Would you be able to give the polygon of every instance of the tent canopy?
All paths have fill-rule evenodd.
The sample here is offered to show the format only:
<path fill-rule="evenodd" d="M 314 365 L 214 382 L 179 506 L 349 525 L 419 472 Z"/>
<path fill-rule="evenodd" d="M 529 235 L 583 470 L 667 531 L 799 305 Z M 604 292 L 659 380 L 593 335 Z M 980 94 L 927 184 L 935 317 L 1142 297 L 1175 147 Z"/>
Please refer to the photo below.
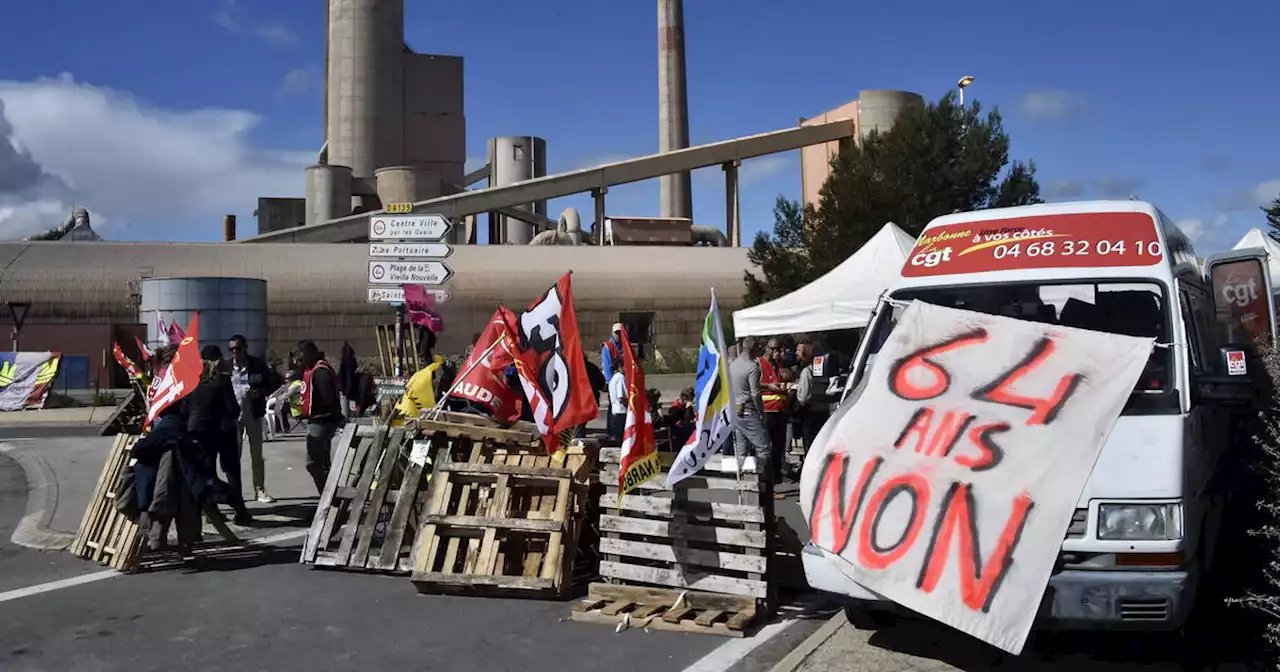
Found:
<path fill-rule="evenodd" d="M 805 286 L 772 301 L 733 312 L 734 333 L 735 337 L 774 335 L 817 332 L 865 327 L 880 295 L 900 273 L 907 256 L 915 244 L 915 239 L 891 222 L 886 225 L 861 248 L 837 267 Z"/>
<path fill-rule="evenodd" d="M 1280 281 L 1280 244 L 1257 228 L 1252 228 L 1234 245 L 1233 250 L 1257 247 L 1266 249 L 1268 253 L 1268 265 L 1273 284 Z M 1280 288 L 1273 287 L 1274 290 L 1280 293 Z"/>

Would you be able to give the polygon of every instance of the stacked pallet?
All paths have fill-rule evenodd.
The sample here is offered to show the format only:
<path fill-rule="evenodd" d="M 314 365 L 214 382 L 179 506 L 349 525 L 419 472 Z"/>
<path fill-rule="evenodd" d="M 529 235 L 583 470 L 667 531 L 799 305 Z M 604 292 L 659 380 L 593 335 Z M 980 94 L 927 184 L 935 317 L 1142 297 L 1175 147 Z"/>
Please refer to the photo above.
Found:
<path fill-rule="evenodd" d="M 116 493 L 125 470 L 132 458 L 132 449 L 139 436 L 127 434 L 118 434 L 96 486 L 93 497 L 82 519 L 79 530 L 69 549 L 72 554 L 116 570 L 130 571 L 136 568 L 142 544 L 137 523 L 118 511 L 116 504 Z"/>
<path fill-rule="evenodd" d="M 350 424 L 343 431 L 336 443 L 332 466 L 301 555 L 301 563 L 319 566 L 404 574 L 410 570 L 411 551 L 431 474 L 421 447 L 415 452 L 411 435 L 403 429 Z"/>
<path fill-rule="evenodd" d="M 543 597 L 563 594 L 574 582 L 576 562 L 580 557 L 578 543 L 588 529 L 588 490 L 598 448 L 593 442 L 576 441 L 559 453 L 548 455 L 535 428 L 525 422 L 506 429 L 493 423 L 455 417 L 418 421 L 424 436 L 429 436 L 435 448 L 434 471 L 423 526 L 415 547 L 412 580 L 420 592 L 461 592 Z"/>
<path fill-rule="evenodd" d="M 766 615 L 774 601 L 768 569 L 768 554 L 773 527 L 771 487 L 755 473 L 754 460 L 749 460 L 740 472 L 734 458 L 714 456 L 702 470 L 672 486 L 666 486 L 666 470 L 624 497 L 619 497 L 618 480 L 620 449 L 604 449 L 601 454 L 602 468 L 599 480 L 608 488 L 599 503 L 601 509 L 600 574 L 609 582 L 590 585 L 587 598 L 573 607 L 572 620 L 614 624 L 625 618 L 632 626 L 741 637 L 758 618 Z M 665 467 L 669 467 L 672 455 L 663 453 Z"/>

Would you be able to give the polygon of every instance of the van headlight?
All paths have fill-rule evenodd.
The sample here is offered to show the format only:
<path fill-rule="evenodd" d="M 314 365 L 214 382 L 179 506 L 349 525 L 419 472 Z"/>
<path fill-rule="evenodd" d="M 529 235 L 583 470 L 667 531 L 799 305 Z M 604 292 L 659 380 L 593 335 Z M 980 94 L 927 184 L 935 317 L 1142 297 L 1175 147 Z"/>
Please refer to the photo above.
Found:
<path fill-rule="evenodd" d="M 1162 504 L 1101 504 L 1099 508 L 1097 533 L 1100 540 L 1177 540 L 1182 538 L 1181 505 L 1174 503 Z"/>

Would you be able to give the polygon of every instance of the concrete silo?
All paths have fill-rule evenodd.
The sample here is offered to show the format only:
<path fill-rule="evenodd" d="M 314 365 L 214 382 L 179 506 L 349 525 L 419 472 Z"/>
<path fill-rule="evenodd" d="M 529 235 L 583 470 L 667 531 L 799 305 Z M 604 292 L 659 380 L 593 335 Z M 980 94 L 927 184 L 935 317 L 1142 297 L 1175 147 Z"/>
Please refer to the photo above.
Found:
<path fill-rule="evenodd" d="M 922 96 L 913 92 L 894 90 L 864 90 L 859 92 L 858 105 L 858 125 L 860 137 L 864 137 L 872 130 L 883 132 L 888 131 L 903 112 L 911 107 L 923 108 L 924 104 Z"/>
<path fill-rule="evenodd" d="M 350 167 L 353 180 L 352 192 L 361 208 L 375 205 L 374 171 L 380 167 L 404 164 L 405 127 L 404 110 L 404 0 L 328 0 L 326 54 L 326 122 L 327 164 Z"/>
<path fill-rule="evenodd" d="M 207 277 L 146 278 L 140 282 L 141 299 L 138 320 L 147 327 L 147 339 L 150 345 L 157 346 L 167 343 L 167 337 L 158 333 L 158 318 L 163 318 L 166 324 L 176 323 L 185 330 L 195 313 L 199 313 L 199 341 L 201 345 L 215 344 L 222 348 L 225 357 L 228 341 L 235 335 L 245 335 L 251 355 L 265 356 L 267 352 L 267 281 L 254 278 Z"/>
<path fill-rule="evenodd" d="M 546 144 L 544 139 L 530 136 L 500 136 L 488 141 L 487 158 L 490 168 L 489 184 L 494 187 L 508 185 L 546 175 Z M 534 227 L 527 222 L 495 213 L 490 213 L 490 244 L 504 244 L 527 245 L 535 234 Z M 516 206 L 520 209 L 528 210 L 546 217 L 546 201 Z"/>

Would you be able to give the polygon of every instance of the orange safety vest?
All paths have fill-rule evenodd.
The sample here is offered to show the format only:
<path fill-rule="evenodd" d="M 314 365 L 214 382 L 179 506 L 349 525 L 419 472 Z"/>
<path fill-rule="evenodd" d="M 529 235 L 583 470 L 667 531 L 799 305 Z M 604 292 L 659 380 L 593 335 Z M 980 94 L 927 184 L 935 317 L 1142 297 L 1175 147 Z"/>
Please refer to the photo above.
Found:
<path fill-rule="evenodd" d="M 321 359 L 310 369 L 304 372 L 303 385 L 300 396 L 300 411 L 299 416 L 303 418 L 310 418 L 312 410 L 312 393 L 313 389 L 312 382 L 313 373 L 318 369 L 322 367 L 330 371 L 330 373 L 336 376 L 333 369 L 325 360 Z"/>
<path fill-rule="evenodd" d="M 783 393 L 771 392 L 762 392 L 763 409 L 765 413 L 785 412 L 787 395 Z M 769 358 L 761 357 L 759 361 L 761 369 L 761 385 L 777 384 L 781 382 L 777 372 Z"/>

